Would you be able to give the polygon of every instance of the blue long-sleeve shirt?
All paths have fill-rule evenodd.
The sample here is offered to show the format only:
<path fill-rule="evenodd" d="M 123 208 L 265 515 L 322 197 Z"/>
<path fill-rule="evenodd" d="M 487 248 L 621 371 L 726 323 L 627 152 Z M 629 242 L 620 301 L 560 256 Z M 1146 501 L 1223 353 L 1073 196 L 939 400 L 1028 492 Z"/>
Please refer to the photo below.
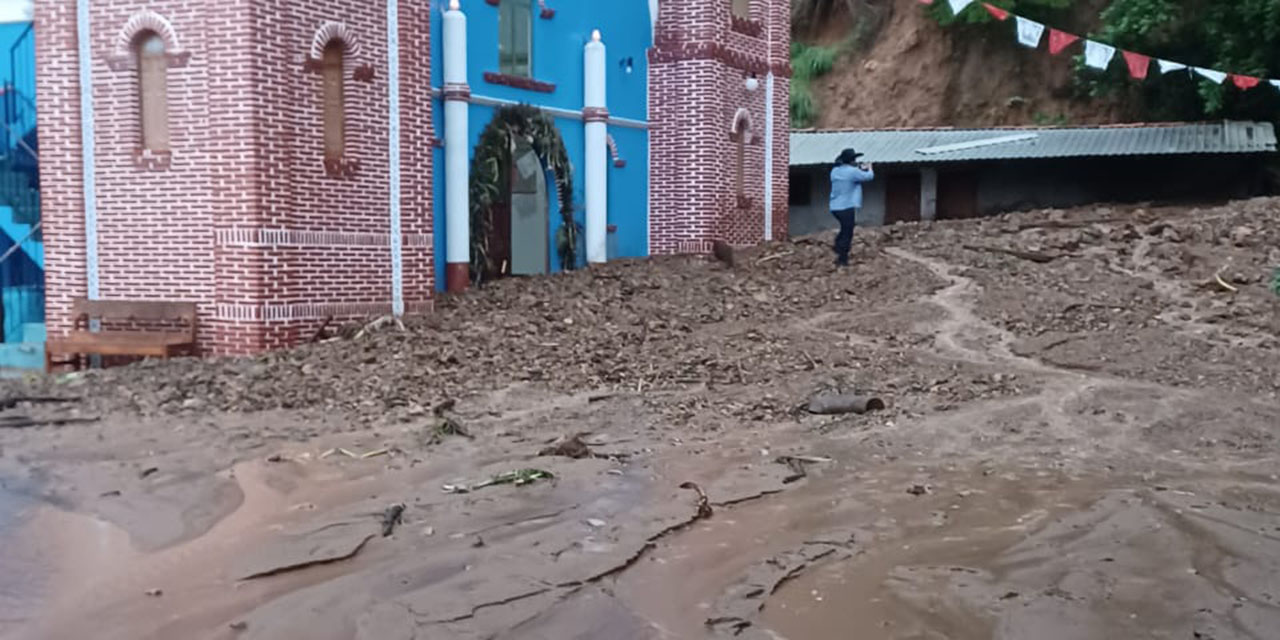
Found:
<path fill-rule="evenodd" d="M 874 170 L 864 170 L 856 166 L 843 164 L 833 168 L 830 175 L 831 186 L 830 201 L 830 208 L 833 212 L 854 208 L 861 208 L 863 203 L 862 183 L 874 180 Z"/>

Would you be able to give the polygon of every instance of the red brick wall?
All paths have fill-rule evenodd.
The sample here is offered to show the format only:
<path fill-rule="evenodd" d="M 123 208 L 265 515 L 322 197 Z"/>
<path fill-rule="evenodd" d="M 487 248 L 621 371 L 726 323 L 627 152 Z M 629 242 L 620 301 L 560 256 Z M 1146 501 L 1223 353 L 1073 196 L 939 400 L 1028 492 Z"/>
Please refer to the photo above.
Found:
<path fill-rule="evenodd" d="M 201 302 L 202 345 L 212 353 L 242 353 L 285 346 L 309 337 L 327 316 L 339 321 L 391 311 L 386 3 L 349 0 L 172 0 L 143 3 L 124 0 L 96 0 L 92 6 L 101 290 L 105 299 L 181 299 Z M 40 115 L 48 268 L 46 275 L 50 331 L 64 331 L 68 300 L 85 292 L 74 0 L 44 0 L 37 9 Z M 430 137 L 431 131 L 428 3 L 401 0 L 402 216 L 405 303 L 410 312 L 430 307 L 431 259 Z M 139 137 L 136 75 L 117 54 L 117 34 L 143 6 L 169 19 L 183 58 L 168 73 L 172 155 L 165 160 L 140 164 L 135 158 Z M 340 33 L 349 48 L 346 60 L 346 156 L 340 172 L 324 164 L 320 75 L 307 64 L 317 32 Z M 329 21 L 343 24 L 344 29 L 323 28 Z"/>
<path fill-rule="evenodd" d="M 85 243 L 82 210 L 79 102 L 78 98 L 75 2 L 46 0 L 35 4 L 36 39 L 38 118 L 40 139 L 42 214 L 46 275 L 46 314 L 50 335 L 65 332 L 69 326 L 69 312 L 72 298 L 86 292 Z"/>
<path fill-rule="evenodd" d="M 789 132 L 789 54 L 790 8 L 788 0 L 752 0 L 750 22 L 735 21 L 731 16 L 731 0 L 714 0 L 707 2 L 661 3 L 653 50 L 650 54 L 651 184 L 651 252 L 657 254 L 708 251 L 712 240 L 721 239 L 737 245 L 755 244 L 764 239 L 764 182 L 765 145 L 774 146 L 773 236 L 786 236 L 786 221 Z M 748 120 L 745 160 L 745 199 L 740 200 L 736 182 L 737 160 L 736 123 Z M 775 72 L 774 139 L 765 140 L 765 76 L 771 68 Z M 760 87 L 754 92 L 745 90 L 746 78 L 755 73 Z"/>

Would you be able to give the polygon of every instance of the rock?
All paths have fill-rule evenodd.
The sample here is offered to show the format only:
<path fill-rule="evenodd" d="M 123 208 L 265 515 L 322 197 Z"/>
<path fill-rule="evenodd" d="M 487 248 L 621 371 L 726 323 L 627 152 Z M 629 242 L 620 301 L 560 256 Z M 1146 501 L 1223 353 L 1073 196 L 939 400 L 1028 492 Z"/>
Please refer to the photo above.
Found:
<path fill-rule="evenodd" d="M 1256 273 L 1253 273 L 1241 271 L 1236 271 L 1231 274 L 1230 278 L 1232 283 L 1236 284 L 1247 285 L 1258 283 L 1262 280 L 1262 276 Z"/>
<path fill-rule="evenodd" d="M 1244 247 L 1253 244 L 1254 232 L 1250 227 L 1241 225 L 1232 229 L 1229 236 L 1232 244 L 1238 247 Z"/>

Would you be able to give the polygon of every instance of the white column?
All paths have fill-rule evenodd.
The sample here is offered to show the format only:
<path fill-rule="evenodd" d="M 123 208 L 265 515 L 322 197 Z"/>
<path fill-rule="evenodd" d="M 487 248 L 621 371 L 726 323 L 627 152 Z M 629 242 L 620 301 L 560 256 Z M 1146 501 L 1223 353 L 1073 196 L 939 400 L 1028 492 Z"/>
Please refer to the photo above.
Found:
<path fill-rule="evenodd" d="M 82 185 L 83 193 L 87 297 L 92 300 L 100 299 L 100 282 L 98 264 L 99 245 L 97 229 L 95 135 L 89 0 L 77 0 L 77 22 L 81 140 L 82 146 Z"/>
<path fill-rule="evenodd" d="M 607 184 L 608 174 L 606 82 L 605 67 L 606 49 L 601 40 L 600 32 L 596 29 L 584 49 L 584 91 L 585 155 L 584 161 L 586 212 L 586 239 L 587 259 L 589 263 L 603 263 L 607 261 Z"/>
<path fill-rule="evenodd" d="M 773 193 L 775 114 L 774 108 L 775 80 L 772 70 L 766 74 L 765 111 L 764 170 L 764 240 L 770 242 L 773 238 Z"/>
<path fill-rule="evenodd" d="M 470 258 L 468 135 L 469 88 L 467 84 L 467 46 L 466 17 L 460 10 L 458 0 L 451 0 L 443 19 L 444 104 L 445 151 L 446 289 L 452 293 L 467 289 Z"/>
<path fill-rule="evenodd" d="M 388 120 L 389 142 L 389 176 L 390 250 L 392 281 L 392 314 L 398 318 L 405 313 L 403 294 L 403 270 L 401 204 L 402 189 L 401 166 L 400 70 L 400 58 L 398 34 L 398 0 L 387 0 L 388 73 L 388 93 L 389 113 Z"/>

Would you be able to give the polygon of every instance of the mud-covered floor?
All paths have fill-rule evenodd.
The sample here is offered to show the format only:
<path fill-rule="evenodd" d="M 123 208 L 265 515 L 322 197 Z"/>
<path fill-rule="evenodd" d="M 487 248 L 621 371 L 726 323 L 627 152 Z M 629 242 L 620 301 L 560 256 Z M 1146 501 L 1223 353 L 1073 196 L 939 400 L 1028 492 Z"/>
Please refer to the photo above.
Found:
<path fill-rule="evenodd" d="M 1205 209 L 1082 209 L 859 232 L 855 267 L 833 271 L 824 236 L 743 251 L 733 269 L 698 259 L 657 259 L 548 278 L 504 282 L 443 303 L 436 315 L 293 351 L 244 360 L 157 363 L 5 386 L 6 397 L 57 397 L 68 402 L 20 404 L 0 416 L 0 635 L 22 638 L 254 638 L 363 639 L 766 638 L 1272 638 L 1280 625 L 1280 299 L 1266 288 L 1280 259 L 1280 200 L 1258 200 Z M 832 390 L 872 392 L 889 408 L 862 416 L 824 417 L 796 411 L 812 394 Z M 96 420 L 14 428 L 16 417 Z"/>

